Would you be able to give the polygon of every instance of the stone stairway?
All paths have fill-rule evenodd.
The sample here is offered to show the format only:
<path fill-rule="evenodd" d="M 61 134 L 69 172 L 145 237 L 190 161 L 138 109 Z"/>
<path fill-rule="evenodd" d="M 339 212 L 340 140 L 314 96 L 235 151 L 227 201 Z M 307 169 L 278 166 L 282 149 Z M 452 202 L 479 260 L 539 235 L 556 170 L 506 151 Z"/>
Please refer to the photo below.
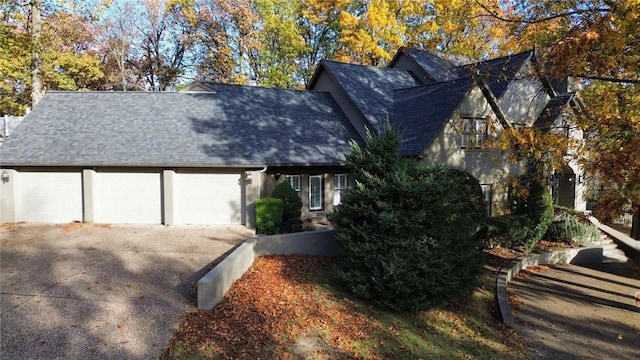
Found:
<path fill-rule="evenodd" d="M 604 237 L 602 241 L 603 253 L 603 259 L 602 263 L 604 264 L 627 263 L 629 260 L 625 253 L 618 246 L 613 240 L 608 237 Z"/>

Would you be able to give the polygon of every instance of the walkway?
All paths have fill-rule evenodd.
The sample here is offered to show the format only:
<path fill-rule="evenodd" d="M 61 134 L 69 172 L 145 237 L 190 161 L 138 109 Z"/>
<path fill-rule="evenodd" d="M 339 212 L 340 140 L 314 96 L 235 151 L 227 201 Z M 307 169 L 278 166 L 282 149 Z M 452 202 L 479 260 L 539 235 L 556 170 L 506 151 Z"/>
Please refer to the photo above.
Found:
<path fill-rule="evenodd" d="M 630 261 L 611 239 L 603 243 L 604 253 L 603 264 L 596 269 L 592 269 L 571 265 L 544 266 L 524 272 L 511 280 L 509 292 L 516 322 L 515 329 L 526 343 L 531 359 L 640 359 L 640 267 Z"/>

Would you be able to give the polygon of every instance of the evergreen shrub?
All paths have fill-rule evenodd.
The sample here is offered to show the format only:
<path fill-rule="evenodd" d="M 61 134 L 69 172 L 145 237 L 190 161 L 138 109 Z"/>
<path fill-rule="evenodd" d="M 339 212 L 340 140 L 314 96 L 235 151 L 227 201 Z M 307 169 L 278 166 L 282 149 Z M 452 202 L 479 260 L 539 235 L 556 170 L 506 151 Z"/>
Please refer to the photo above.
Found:
<path fill-rule="evenodd" d="M 489 218 L 487 222 L 487 233 L 485 243 L 485 248 L 493 248 L 498 246 L 508 248 L 514 247 L 517 244 L 521 244 L 526 243 L 531 231 L 531 222 L 528 217 L 520 215 L 512 215 L 510 214 Z"/>
<path fill-rule="evenodd" d="M 553 220 L 553 203 L 551 195 L 549 191 L 542 181 L 530 175 L 523 175 L 518 180 L 518 185 L 512 189 L 512 214 L 527 217 L 530 222 L 528 233 L 526 237 L 513 240 L 513 245 L 527 253 L 534 249 L 536 244 L 541 240 L 547 229 Z"/>
<path fill-rule="evenodd" d="M 336 232 L 336 237 L 346 256 L 336 273 L 337 278 L 355 295 L 367 299 L 380 306 L 397 310 L 416 311 L 458 300 L 471 294 L 481 273 L 484 259 L 481 250 L 481 239 L 476 235 L 486 219 L 486 210 L 481 188 L 477 180 L 467 173 L 437 165 L 425 165 L 414 159 L 401 158 L 398 154 L 400 138 L 396 130 L 387 125 L 381 135 L 369 135 L 366 149 L 353 142 L 351 152 L 347 157 L 347 167 L 355 182 L 355 187 L 343 195 L 341 203 L 330 218 Z"/>
<path fill-rule="evenodd" d="M 593 242 L 600 239 L 600 234 L 597 228 L 592 223 L 585 223 L 580 220 L 580 218 L 570 212 L 560 211 L 562 212 L 557 213 L 554 220 L 548 228 L 544 236 L 545 240 L 565 243 L 571 245 L 581 245 Z"/>
<path fill-rule="evenodd" d="M 272 197 L 281 199 L 283 202 L 283 207 L 282 222 L 280 230 L 283 233 L 296 232 L 302 230 L 301 214 L 302 202 L 296 191 L 290 186 L 289 182 L 285 181 L 278 184 L 272 192 Z"/>
<path fill-rule="evenodd" d="M 257 233 L 262 234 L 269 235 L 278 233 L 282 222 L 283 205 L 283 201 L 277 198 L 267 197 L 256 200 L 256 217 Z"/>

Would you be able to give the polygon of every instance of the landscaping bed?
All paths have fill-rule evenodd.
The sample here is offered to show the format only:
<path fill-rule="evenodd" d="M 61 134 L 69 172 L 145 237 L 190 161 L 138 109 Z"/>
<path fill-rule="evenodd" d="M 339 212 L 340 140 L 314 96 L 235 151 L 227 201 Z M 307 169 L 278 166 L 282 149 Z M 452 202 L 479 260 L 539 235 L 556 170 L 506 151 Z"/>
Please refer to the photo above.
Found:
<path fill-rule="evenodd" d="M 383 310 L 349 296 L 331 281 L 330 269 L 339 258 L 316 257 L 295 255 L 259 257 L 241 279 L 235 282 L 223 301 L 210 311 L 199 311 L 186 314 L 172 341 L 163 355 L 163 359 L 204 358 L 228 359 L 235 358 L 268 359 L 287 359 L 310 358 L 327 359 L 446 358 L 511 359 L 526 358 L 524 348 L 514 332 L 502 325 L 495 299 L 495 280 L 500 267 L 522 254 L 507 249 L 499 248 L 486 251 L 487 264 L 479 285 L 471 298 L 457 304 L 415 313 L 402 313 Z"/>

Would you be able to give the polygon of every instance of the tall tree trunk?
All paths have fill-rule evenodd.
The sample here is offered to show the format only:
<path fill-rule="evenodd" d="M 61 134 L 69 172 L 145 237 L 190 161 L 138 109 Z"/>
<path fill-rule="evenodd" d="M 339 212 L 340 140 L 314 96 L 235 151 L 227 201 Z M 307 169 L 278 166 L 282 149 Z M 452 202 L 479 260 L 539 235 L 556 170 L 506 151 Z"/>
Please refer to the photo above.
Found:
<path fill-rule="evenodd" d="M 40 11 L 41 9 L 41 0 L 31 0 L 31 7 L 32 35 L 31 33 L 32 49 L 31 76 L 32 84 L 31 96 L 32 102 L 32 107 L 35 107 L 43 96 L 43 93 L 41 77 L 40 46 L 40 40 L 42 29 L 42 23 Z"/>
<path fill-rule="evenodd" d="M 640 205 L 638 204 L 632 204 L 632 226 L 630 234 L 630 237 L 636 240 L 640 240 Z"/>

